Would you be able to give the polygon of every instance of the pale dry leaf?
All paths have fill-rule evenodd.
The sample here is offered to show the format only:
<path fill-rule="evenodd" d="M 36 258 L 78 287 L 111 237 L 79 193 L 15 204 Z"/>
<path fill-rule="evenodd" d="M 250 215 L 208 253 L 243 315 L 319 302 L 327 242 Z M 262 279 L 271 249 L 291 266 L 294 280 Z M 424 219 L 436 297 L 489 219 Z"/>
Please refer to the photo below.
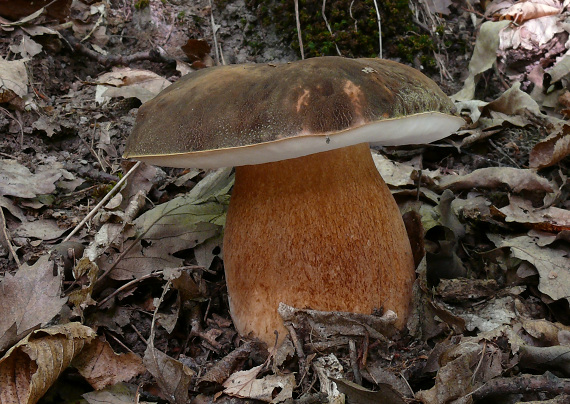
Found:
<path fill-rule="evenodd" d="M 504 236 L 493 234 L 486 235 L 498 248 L 507 247 L 511 249 L 511 254 L 515 257 L 528 262 L 535 266 L 539 273 L 539 290 L 554 300 L 565 299 L 570 301 L 570 253 L 563 248 L 552 248 L 554 247 L 543 248 L 537 245 L 537 237 L 523 236 Z"/>
<path fill-rule="evenodd" d="M 114 97 L 118 97 L 129 98 L 133 97 L 137 98 L 143 103 L 153 98 L 161 91 L 172 83 L 155 73 L 147 70 L 126 68 L 115 68 L 112 72 L 104 74 L 97 79 L 98 85 L 96 89 L 96 100 L 99 104 L 105 102 Z"/>
<path fill-rule="evenodd" d="M 82 350 L 85 345 L 95 337 L 95 332 L 90 328 L 77 323 L 70 323 L 63 325 L 59 325 L 35 331 L 9 350 L 0 360 L 0 403 L 30 404 L 37 402 L 57 379 L 60 374 L 71 362 L 74 357 Z"/>
<path fill-rule="evenodd" d="M 464 81 L 464 86 L 459 92 L 451 96 L 452 100 L 457 101 L 464 101 L 473 99 L 475 92 L 475 88 L 478 81 L 478 76 L 482 73 L 489 69 L 495 64 L 497 57 L 497 51 L 499 47 L 499 32 L 509 25 L 510 21 L 498 21 L 500 22 L 487 21 L 482 24 L 478 33 L 474 50 L 473 55 L 469 64 L 469 75 Z"/>
<path fill-rule="evenodd" d="M 43 48 L 40 44 L 36 42 L 27 35 L 22 35 L 19 45 L 13 44 L 9 46 L 9 47 L 12 52 L 16 54 L 20 54 L 22 58 L 31 58 L 42 52 Z"/>
<path fill-rule="evenodd" d="M 0 284 L 0 350 L 13 343 L 31 330 L 49 321 L 60 312 L 67 299 L 60 297 L 61 284 L 62 280 L 59 274 L 54 276 L 53 271 L 54 266 L 48 255 L 44 255 L 32 266 L 24 265 L 13 275 L 6 273 L 4 278 Z"/>
<path fill-rule="evenodd" d="M 27 219 L 24 213 L 20 207 L 15 204 L 12 200 L 1 195 L 0 196 L 0 208 L 4 208 L 8 210 L 13 216 L 22 222 L 26 222 L 28 220 Z"/>
<path fill-rule="evenodd" d="M 55 190 L 55 184 L 63 175 L 61 168 L 49 168 L 45 166 L 39 166 L 34 174 L 26 167 L 14 160 L 0 160 L 0 195 L 7 195 L 25 198 L 32 198 L 42 194 L 52 194 Z"/>
<path fill-rule="evenodd" d="M 27 60 L 7 61 L 0 57 L 0 98 L 2 98 L 2 94 L 6 91 L 11 91 L 20 97 L 26 96 L 28 92 L 28 77 L 25 62 Z"/>
<path fill-rule="evenodd" d="M 145 368 L 140 357 L 132 352 L 121 354 L 116 354 L 108 342 L 97 338 L 87 345 L 79 355 L 74 359 L 72 364 L 94 389 L 99 390 L 118 383 L 127 381 L 136 376 L 145 372 Z"/>
<path fill-rule="evenodd" d="M 143 362 L 147 369 L 155 378 L 163 394 L 167 396 L 169 401 L 178 404 L 186 404 L 188 401 L 188 388 L 192 378 L 195 374 L 191 369 L 179 361 L 154 348 L 150 343 L 144 354 Z"/>
<path fill-rule="evenodd" d="M 408 185 L 414 185 L 414 180 L 412 180 L 412 176 L 415 170 L 412 166 L 392 161 L 381 154 L 373 152 L 372 155 L 376 168 L 380 173 L 384 181 L 389 185 L 396 187 Z"/>
<path fill-rule="evenodd" d="M 523 190 L 545 192 L 553 192 L 552 187 L 548 180 L 540 176 L 534 171 L 527 169 L 520 169 L 509 167 L 489 167 L 476 170 L 466 175 L 448 175 L 441 178 L 438 185 L 443 189 L 462 190 L 476 188 L 494 189 L 499 188 L 507 188 L 515 193 L 519 193 Z"/>
<path fill-rule="evenodd" d="M 558 16 L 547 16 L 541 18 L 528 20 L 519 26 L 509 25 L 502 30 L 499 34 L 500 41 L 499 50 L 505 52 L 512 49 L 516 49 L 520 48 L 528 50 L 538 49 L 552 40 L 555 34 L 566 31 Z"/>
<path fill-rule="evenodd" d="M 564 230 L 570 230 L 570 211 L 554 207 L 550 207 L 543 209 L 537 209 L 532 206 L 532 202 L 521 197 L 512 195 L 510 198 L 510 204 L 498 210 L 505 215 L 505 221 L 520 223 L 528 225 L 534 229 L 553 232 L 558 232 Z"/>
<path fill-rule="evenodd" d="M 570 155 L 570 126 L 565 124 L 558 130 L 536 144 L 531 151 L 529 165 L 533 168 L 543 168 L 551 166 L 557 163 L 566 157 Z"/>
<path fill-rule="evenodd" d="M 269 375 L 257 380 L 258 373 L 262 370 L 263 364 L 248 370 L 235 372 L 222 384 L 224 388 L 223 393 L 232 396 L 242 398 L 247 398 L 272 403 L 278 403 L 292 397 L 292 393 L 295 386 L 295 377 L 292 373 L 284 375 Z"/>
<path fill-rule="evenodd" d="M 35 221 L 28 221 L 23 223 L 13 231 L 14 236 L 45 240 L 53 240 L 59 238 L 64 232 L 68 230 L 67 228 L 60 228 L 55 220 L 44 219 L 40 219 Z"/>

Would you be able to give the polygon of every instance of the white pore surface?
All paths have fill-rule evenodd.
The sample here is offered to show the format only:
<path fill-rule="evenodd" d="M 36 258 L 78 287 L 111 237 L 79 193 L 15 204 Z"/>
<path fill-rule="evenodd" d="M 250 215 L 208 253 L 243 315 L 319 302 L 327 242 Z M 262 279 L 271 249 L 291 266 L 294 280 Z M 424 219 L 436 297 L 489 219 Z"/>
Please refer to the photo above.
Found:
<path fill-rule="evenodd" d="M 462 118 L 437 112 L 428 112 L 400 118 L 384 120 L 343 131 L 326 134 L 312 134 L 296 136 L 259 144 L 214 150 L 151 156 L 132 156 L 136 159 L 154 165 L 185 168 L 213 168 L 260 164 L 304 156 L 367 142 L 373 145 L 393 146 L 397 145 L 426 144 L 447 137 L 465 123 Z"/>

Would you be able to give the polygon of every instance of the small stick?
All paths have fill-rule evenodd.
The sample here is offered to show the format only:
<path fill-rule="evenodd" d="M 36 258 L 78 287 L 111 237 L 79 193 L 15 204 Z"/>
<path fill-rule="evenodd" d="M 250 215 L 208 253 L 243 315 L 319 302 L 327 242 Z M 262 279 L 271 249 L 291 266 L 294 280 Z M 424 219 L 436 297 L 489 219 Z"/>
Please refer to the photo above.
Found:
<path fill-rule="evenodd" d="M 109 300 L 115 296 L 122 291 L 123 291 L 130 288 L 135 284 L 140 281 L 154 277 L 161 276 L 163 273 L 163 271 L 158 271 L 139 277 L 141 278 L 134 279 L 118 288 L 112 293 L 97 303 L 97 307 L 101 307 L 103 305 Z"/>
<path fill-rule="evenodd" d="M 358 355 L 357 353 L 355 341 L 351 339 L 350 338 L 349 343 L 350 361 L 354 376 L 354 382 L 358 384 L 358 385 L 362 385 L 362 376 L 359 368 L 358 361 Z"/>
<path fill-rule="evenodd" d="M 378 7 L 377 0 L 374 0 L 374 4 L 377 16 L 378 25 L 379 31 L 379 58 L 383 58 L 382 41 L 382 36 L 381 19 Z"/>
<path fill-rule="evenodd" d="M 138 161 L 121 179 L 113 188 L 91 211 L 74 229 L 63 241 L 64 242 L 69 241 L 71 237 L 77 233 L 83 226 L 88 221 L 94 216 L 97 212 L 115 193 L 122 185 L 131 174 L 138 168 L 142 161 Z"/>
<path fill-rule="evenodd" d="M 7 230 L 5 217 L 2 209 L 0 206 L 0 217 L 1 221 L 0 226 L 1 224 L 2 233 L 6 242 L 8 248 L 18 267 L 19 269 L 21 266 L 21 264 L 12 244 L 9 237 Z"/>
<path fill-rule="evenodd" d="M 299 9 L 298 0 L 294 0 L 295 12 L 296 18 L 296 22 L 298 35 L 299 47 L 300 45 L 301 59 L 303 60 L 305 59 L 302 39 L 301 28 L 299 14 Z"/>

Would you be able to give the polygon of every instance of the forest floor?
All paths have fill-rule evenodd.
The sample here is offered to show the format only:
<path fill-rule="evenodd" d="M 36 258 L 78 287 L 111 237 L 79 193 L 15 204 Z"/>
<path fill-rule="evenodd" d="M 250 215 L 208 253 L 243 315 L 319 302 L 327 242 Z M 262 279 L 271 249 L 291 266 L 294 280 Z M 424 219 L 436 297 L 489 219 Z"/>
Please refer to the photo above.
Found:
<path fill-rule="evenodd" d="M 418 258 L 412 315 L 405 330 L 387 337 L 384 317 L 295 310 L 287 320 L 292 334 L 277 351 L 236 333 L 229 313 L 222 258 L 222 231 L 233 179 L 232 170 L 169 169 L 140 164 L 121 158 L 140 105 L 183 75 L 221 63 L 279 63 L 301 59 L 294 25 L 285 33 L 275 18 L 290 18 L 293 2 L 227 0 L 186 0 L 35 1 L 0 1 L 0 268 L 0 403 L 252 402 L 447 403 L 570 403 L 570 159 L 570 143 L 568 75 L 569 12 L 558 0 L 477 3 L 437 0 L 429 4 L 412 0 L 410 19 L 419 29 L 385 41 L 384 57 L 412 65 L 433 79 L 455 102 L 466 124 L 456 134 L 435 144 L 373 150 L 374 161 L 401 208 Z M 327 4 L 333 30 L 345 26 L 335 20 L 341 7 L 375 16 L 372 1 L 336 1 Z M 308 25 L 304 50 L 311 57 L 326 49 L 336 55 L 334 41 L 320 44 Z M 373 56 L 349 47 L 347 37 L 335 32 L 339 54 L 352 57 Z M 301 21 L 318 12 L 322 2 L 300 1 Z M 417 44 L 420 37 L 430 40 L 413 57 L 397 43 Z M 377 35 L 369 40 L 378 52 Z"/>

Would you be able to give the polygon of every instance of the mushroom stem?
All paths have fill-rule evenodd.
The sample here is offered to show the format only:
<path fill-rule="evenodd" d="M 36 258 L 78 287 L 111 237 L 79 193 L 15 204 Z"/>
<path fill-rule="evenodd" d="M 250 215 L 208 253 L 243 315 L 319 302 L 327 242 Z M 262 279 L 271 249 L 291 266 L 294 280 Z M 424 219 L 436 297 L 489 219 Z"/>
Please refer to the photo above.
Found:
<path fill-rule="evenodd" d="M 235 184 L 228 213 L 224 239 L 224 259 L 231 314 L 237 330 L 243 335 L 251 333 L 272 346 L 275 340 L 274 330 L 279 331 L 279 343 L 283 341 L 286 331 L 276 309 L 280 301 L 295 307 L 329 311 L 343 311 L 369 314 L 380 308 L 394 310 L 398 316 L 396 327 L 403 328 L 408 315 L 415 272 L 411 248 L 399 210 L 389 190 L 376 169 L 367 143 L 293 159 L 251 166 L 237 167 Z"/>

